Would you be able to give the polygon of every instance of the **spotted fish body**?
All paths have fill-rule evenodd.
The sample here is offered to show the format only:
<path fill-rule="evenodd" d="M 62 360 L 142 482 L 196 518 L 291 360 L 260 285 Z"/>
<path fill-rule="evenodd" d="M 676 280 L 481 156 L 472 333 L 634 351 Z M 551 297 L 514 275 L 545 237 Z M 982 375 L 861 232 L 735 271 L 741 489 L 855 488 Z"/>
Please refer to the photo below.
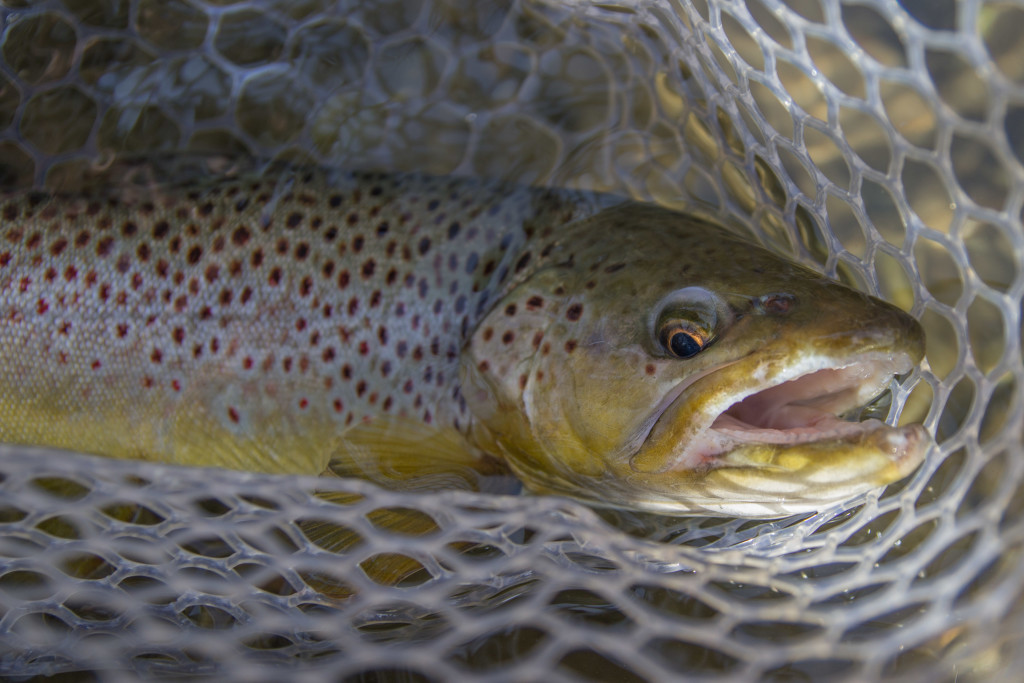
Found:
<path fill-rule="evenodd" d="M 822 418 L 850 409 L 883 390 L 894 373 L 907 371 L 923 352 L 920 328 L 903 313 L 740 242 L 705 221 L 600 195 L 510 187 L 466 180 L 299 171 L 263 180 L 235 179 L 119 197 L 18 195 L 0 201 L 0 440 L 116 456 L 274 472 L 320 473 L 333 462 L 395 461 L 379 468 L 394 471 L 450 453 L 471 463 L 500 458 L 531 488 L 629 507 L 764 516 L 811 508 L 902 477 L 923 458 L 923 434 L 876 425 L 846 428 Z M 708 349 L 689 359 L 674 357 L 659 334 L 669 312 L 692 334 L 698 328 Z M 763 389 L 787 406 L 780 384 L 796 386 L 792 409 L 765 418 L 752 407 Z M 816 391 L 822 372 L 839 384 L 837 391 Z M 815 416 L 797 418 L 806 405 L 815 405 Z"/>
<path fill-rule="evenodd" d="M 524 190 L 509 195 L 503 187 L 409 176 L 327 176 L 312 172 L 282 179 L 222 182 L 212 187 L 162 191 L 144 199 L 19 197 L 4 202 L 0 283 L 4 320 L 0 356 L 5 378 L 0 413 L 0 437 L 7 442 L 39 443 L 118 456 L 281 472 L 320 472 L 339 433 L 373 416 L 394 415 L 465 431 L 469 424 L 465 401 L 456 388 L 460 350 L 502 285 L 530 265 L 526 237 L 595 209 L 585 197 Z M 234 441 L 238 447 L 210 450 L 211 443 Z"/>

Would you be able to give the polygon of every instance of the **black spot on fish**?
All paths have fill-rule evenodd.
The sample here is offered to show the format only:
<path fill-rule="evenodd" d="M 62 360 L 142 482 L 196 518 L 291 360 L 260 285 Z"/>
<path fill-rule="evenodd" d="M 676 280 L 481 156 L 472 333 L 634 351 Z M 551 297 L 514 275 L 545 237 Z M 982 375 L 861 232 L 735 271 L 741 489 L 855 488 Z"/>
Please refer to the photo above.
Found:
<path fill-rule="evenodd" d="M 521 256 L 516 263 L 514 269 L 516 273 L 519 273 L 529 262 L 531 258 L 531 252 L 527 252 Z"/>

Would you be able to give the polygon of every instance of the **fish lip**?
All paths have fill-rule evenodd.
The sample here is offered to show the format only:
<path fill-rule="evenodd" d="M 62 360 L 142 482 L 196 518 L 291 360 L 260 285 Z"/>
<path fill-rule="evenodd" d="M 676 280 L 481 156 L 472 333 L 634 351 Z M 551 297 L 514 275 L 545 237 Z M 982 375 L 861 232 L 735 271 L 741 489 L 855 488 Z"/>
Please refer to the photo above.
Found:
<path fill-rule="evenodd" d="M 710 407 L 699 412 L 703 421 L 687 444 L 676 452 L 675 457 L 653 468 L 647 463 L 638 466 L 637 461 L 648 445 L 671 429 L 662 422 L 669 421 L 692 398 L 688 390 L 707 384 L 714 385 L 719 374 L 731 367 L 749 360 L 755 353 L 712 367 L 679 383 L 656 408 L 629 462 L 634 471 L 652 474 L 684 470 L 704 470 L 727 466 L 728 452 L 738 444 L 795 444 L 847 439 L 879 430 L 887 430 L 893 435 L 916 436 L 917 425 L 894 427 L 875 419 L 858 422 L 840 421 L 838 415 L 863 406 L 882 393 L 894 377 L 908 373 L 916 366 L 909 351 L 888 351 L 870 351 L 839 356 L 824 354 L 811 354 L 786 365 L 768 380 L 733 392 L 726 392 Z M 728 412 L 747 399 L 772 392 L 789 383 L 804 380 L 822 372 L 872 370 L 870 383 L 861 383 L 854 402 L 848 401 L 832 413 L 831 431 L 800 434 L 793 440 L 793 432 L 769 428 L 735 429 L 721 423 Z M 907 465 L 907 453 L 892 452 L 892 461 L 898 465 Z M 719 432 L 734 439 L 721 439 L 709 449 L 707 437 Z M 751 376 L 756 377 L 760 363 L 754 363 Z M 859 386 L 851 380 L 843 388 Z M 912 457 L 914 467 L 920 460 Z M 909 472 L 913 467 L 902 467 Z"/>

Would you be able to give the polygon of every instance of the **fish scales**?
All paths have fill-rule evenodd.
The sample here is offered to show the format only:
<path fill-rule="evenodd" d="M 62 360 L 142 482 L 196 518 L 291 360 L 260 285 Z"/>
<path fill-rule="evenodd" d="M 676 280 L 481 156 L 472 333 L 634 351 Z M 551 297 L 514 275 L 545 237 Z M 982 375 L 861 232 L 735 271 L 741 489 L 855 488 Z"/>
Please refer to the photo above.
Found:
<path fill-rule="evenodd" d="M 413 176 L 331 175 L 309 172 L 286 179 L 230 180 L 203 187 L 160 190 L 151 196 L 89 198 L 34 195 L 5 198 L 0 256 L 0 362 L 8 377 L 0 403 L 0 439 L 7 442 L 36 443 L 113 455 L 262 470 L 319 473 L 338 433 L 379 414 L 405 416 L 466 431 L 469 421 L 457 382 L 459 351 L 505 282 L 523 273 L 528 236 L 594 211 L 594 202 L 581 194 L 550 192 Z M 212 457 L 210 442 L 235 435 L 241 444 Z"/>
<path fill-rule="evenodd" d="M 876 420 L 844 421 L 923 357 L 923 331 L 908 314 L 741 240 L 707 219 L 601 195 L 410 175 L 343 174 L 294 169 L 260 180 L 237 178 L 101 196 L 13 195 L 0 202 L 0 440 L 174 463 L 273 472 L 358 476 L 399 488 L 480 487 L 480 476 L 507 467 L 532 491 L 571 495 L 600 505 L 762 517 L 815 509 L 903 477 L 921 463 L 930 442 L 921 426 L 893 427 Z"/>

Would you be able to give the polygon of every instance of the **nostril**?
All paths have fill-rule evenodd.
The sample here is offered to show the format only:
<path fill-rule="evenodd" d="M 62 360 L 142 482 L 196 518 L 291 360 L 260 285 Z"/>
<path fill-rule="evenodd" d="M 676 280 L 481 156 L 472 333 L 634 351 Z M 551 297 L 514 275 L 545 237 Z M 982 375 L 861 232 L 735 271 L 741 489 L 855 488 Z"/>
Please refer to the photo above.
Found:
<path fill-rule="evenodd" d="M 774 293 L 759 297 L 756 301 L 755 305 L 760 313 L 774 315 L 781 315 L 789 313 L 796 300 L 792 295 L 783 293 Z"/>

